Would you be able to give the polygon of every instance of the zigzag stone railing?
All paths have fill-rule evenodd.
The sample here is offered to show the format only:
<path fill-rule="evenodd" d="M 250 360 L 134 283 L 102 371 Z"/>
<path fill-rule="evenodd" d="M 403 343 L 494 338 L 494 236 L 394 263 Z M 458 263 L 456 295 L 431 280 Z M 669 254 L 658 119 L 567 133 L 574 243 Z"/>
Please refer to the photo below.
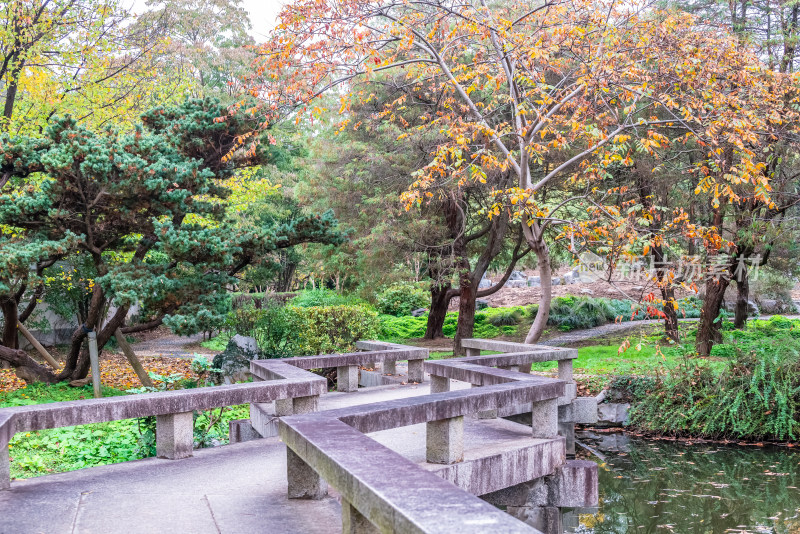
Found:
<path fill-rule="evenodd" d="M 487 365 L 525 365 L 542 358 L 570 360 L 578 355 L 568 349 L 542 350 L 524 346 L 527 351 L 492 357 L 476 357 L 424 362 L 432 378 L 432 394 L 422 396 L 280 418 L 279 434 L 287 446 L 288 496 L 294 499 L 319 499 L 325 497 L 329 483 L 341 494 L 343 531 L 347 533 L 387 532 L 404 533 L 429 533 L 540 532 L 476 497 L 539 480 L 547 486 L 536 504 L 551 512 L 559 507 L 595 506 L 597 499 L 597 466 L 589 462 L 566 462 L 565 438 L 559 436 L 559 407 L 569 388 L 564 380 L 533 376 L 510 369 L 495 369 Z M 531 445 L 508 453 L 464 462 L 464 417 L 522 406 L 531 414 Z M 364 434 L 421 423 L 426 423 L 426 457 L 428 464 L 439 464 L 441 468 L 425 469 L 372 439 Z M 481 388 L 449 391 L 450 379 L 465 381 Z M 547 515 L 546 532 L 556 532 L 560 523 Z"/>
<path fill-rule="evenodd" d="M 152 416 L 157 416 L 156 443 L 157 457 L 169 459 L 179 459 L 191 456 L 193 445 L 193 411 L 250 403 L 261 403 L 290 398 L 302 405 L 304 400 L 315 399 L 327 390 L 327 380 L 287 364 L 272 367 L 274 380 L 262 382 L 105 398 L 44 404 L 0 409 L 0 490 L 10 488 L 9 444 L 15 433 Z"/>
<path fill-rule="evenodd" d="M 409 381 L 421 382 L 423 378 L 423 362 L 428 356 L 428 350 L 388 343 L 365 341 L 357 344 L 361 348 L 373 348 L 372 352 L 364 352 L 271 360 L 260 360 L 252 363 L 251 370 L 258 381 L 253 383 L 65 402 L 0 409 L 0 490 L 10 488 L 10 463 L 8 446 L 15 433 L 152 416 L 157 416 L 156 445 L 158 458 L 179 459 L 191 456 L 193 445 L 193 411 L 249 403 L 252 407 L 275 401 L 282 414 L 316 411 L 319 396 L 327 391 L 327 379 L 303 370 L 335 366 L 339 368 L 340 390 L 353 391 L 357 388 L 358 366 L 377 361 L 394 364 L 397 360 L 409 360 Z M 237 435 L 243 431 L 242 426 L 233 423 L 231 441 L 242 440 Z"/>
<path fill-rule="evenodd" d="M 458 532 L 462 534 L 489 532 L 538 532 L 476 496 L 537 480 L 548 480 L 541 506 L 591 506 L 597 499 L 597 466 L 566 462 L 565 438 L 558 436 L 562 407 L 573 405 L 574 389 L 566 380 L 538 377 L 518 372 L 513 366 L 552 359 L 569 361 L 577 355 L 569 349 L 555 349 L 480 340 L 465 340 L 469 350 L 518 350 L 507 354 L 425 362 L 432 377 L 432 391 L 430 395 L 316 413 L 319 396 L 327 391 L 327 380 L 303 369 L 337 367 L 345 384 L 338 389 L 352 392 L 357 386 L 358 366 L 373 366 L 376 361 L 393 370 L 397 360 L 408 360 L 408 381 L 423 382 L 423 362 L 429 353 L 424 349 L 371 341 L 357 343 L 366 352 L 250 362 L 256 383 L 0 409 L 0 490 L 10 487 L 8 444 L 16 432 L 151 416 L 157 416 L 157 456 L 174 460 L 192 455 L 192 411 L 248 403 L 253 407 L 274 401 L 280 416 L 280 435 L 287 446 L 289 498 L 322 498 L 327 492 L 326 480 L 341 493 L 344 532 Z M 464 461 L 464 416 L 502 412 L 510 406 L 531 413 L 531 444 L 519 451 L 468 462 Z M 364 433 L 422 423 L 427 425 L 427 461 L 435 468 L 427 470 L 369 438 Z M 448 392 L 449 379 L 464 380 L 480 388 Z M 571 366 L 559 364 L 559 378 L 571 378 Z M 498 471 L 497 460 L 508 466 Z"/>
<path fill-rule="evenodd" d="M 554 347 L 481 339 L 466 339 L 461 342 L 466 349 L 467 356 L 457 361 L 491 366 L 523 373 L 530 373 L 532 363 L 556 361 L 558 365 L 558 378 L 566 383 L 565 394 L 558 399 L 559 411 L 559 433 L 567 439 L 567 454 L 575 454 L 574 427 L 576 423 L 592 424 L 597 422 L 597 401 L 595 397 L 577 397 L 577 388 L 573 378 L 573 361 L 578 355 L 577 349 Z M 448 391 L 450 378 L 469 382 L 476 386 L 482 385 L 478 378 L 454 374 L 445 367 L 441 372 L 434 362 L 427 362 L 428 370 L 431 376 L 431 392 Z M 523 414 L 528 411 L 526 406 L 505 406 L 496 412 L 485 412 L 478 415 L 487 418 Z M 481 350 L 501 352 L 501 354 L 486 355 L 480 356 Z"/>

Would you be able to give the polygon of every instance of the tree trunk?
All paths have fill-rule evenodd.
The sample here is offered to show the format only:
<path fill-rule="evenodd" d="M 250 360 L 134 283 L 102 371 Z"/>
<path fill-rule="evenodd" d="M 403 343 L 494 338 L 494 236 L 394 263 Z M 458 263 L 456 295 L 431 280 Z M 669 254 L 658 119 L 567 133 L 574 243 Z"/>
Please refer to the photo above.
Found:
<path fill-rule="evenodd" d="M 710 355 L 710 351 L 714 344 L 721 341 L 721 335 L 720 324 L 717 318 L 719 314 L 724 297 L 725 291 L 729 283 L 728 279 L 724 277 L 716 279 L 708 279 L 706 282 L 706 295 L 704 300 L 700 318 L 696 340 L 696 349 L 700 357 L 706 357 Z"/>
<path fill-rule="evenodd" d="M 676 342 L 680 341 L 677 312 L 673 304 L 675 300 L 674 295 L 674 290 L 671 288 L 662 288 L 661 292 L 664 302 L 662 309 L 665 315 L 664 319 L 665 335 L 669 338 Z"/>
<path fill-rule="evenodd" d="M 449 283 L 445 284 L 431 284 L 431 301 L 424 339 L 432 340 L 444 337 L 443 330 L 443 324 L 445 320 L 450 301 L 453 293 Z"/>
<path fill-rule="evenodd" d="M 115 335 L 118 344 L 123 353 L 142 384 L 144 387 L 153 387 L 154 385 L 151 379 L 144 368 L 130 345 L 127 341 L 121 329 L 117 328 L 115 331 Z"/>
<path fill-rule="evenodd" d="M 17 325 L 19 320 L 18 313 L 18 304 L 11 298 L 6 298 L 0 304 L 4 320 L 4 324 L 2 341 L 2 345 L 11 349 L 15 349 L 19 348 L 18 341 Z"/>
<path fill-rule="evenodd" d="M 543 239 L 539 238 L 529 243 L 537 257 L 538 267 L 542 294 L 536 316 L 526 337 L 525 343 L 536 343 L 541 337 L 547 325 L 552 298 L 552 270 L 549 253 L 549 249 Z"/>
<path fill-rule="evenodd" d="M 741 330 L 745 328 L 749 312 L 749 277 L 746 269 L 742 269 L 742 271 L 737 275 L 741 278 L 737 278 L 737 297 L 735 309 L 735 319 L 734 324 L 736 328 Z"/>
<path fill-rule="evenodd" d="M 10 363 L 15 369 L 16 375 L 21 379 L 29 383 L 37 382 L 54 383 L 58 382 L 57 376 L 48 369 L 31 358 L 24 351 L 0 346 L 0 359 Z"/>
<path fill-rule="evenodd" d="M 461 268 L 460 273 L 459 314 L 456 332 L 454 340 L 454 356 L 460 356 L 466 354 L 461 344 L 462 340 L 472 337 L 474 330 L 476 303 L 476 287 L 473 286 L 473 273 L 467 268 Z"/>
<path fill-rule="evenodd" d="M 675 301 L 675 293 L 668 276 L 667 277 L 669 266 L 666 261 L 662 246 L 658 245 L 653 247 L 654 264 L 657 280 L 663 303 L 661 308 L 664 315 L 664 320 L 665 336 L 676 342 L 680 342 L 678 327 L 678 323 L 677 312 L 674 305 Z M 656 219 L 657 228 L 660 230 L 660 220 Z"/>

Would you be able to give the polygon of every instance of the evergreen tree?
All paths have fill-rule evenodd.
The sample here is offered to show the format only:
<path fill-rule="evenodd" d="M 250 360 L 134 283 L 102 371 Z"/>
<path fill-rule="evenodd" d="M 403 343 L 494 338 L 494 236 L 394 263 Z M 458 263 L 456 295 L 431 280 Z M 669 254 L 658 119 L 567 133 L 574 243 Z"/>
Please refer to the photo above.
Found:
<path fill-rule="evenodd" d="M 126 328 L 127 332 L 142 330 L 166 323 L 182 335 L 203 330 L 220 319 L 228 285 L 235 281 L 234 276 L 256 259 L 275 250 L 310 241 L 337 243 L 342 241 L 331 213 L 302 215 L 276 226 L 237 228 L 225 217 L 225 198 L 231 193 L 225 183 L 241 168 L 268 163 L 278 150 L 267 142 L 245 151 L 240 140 L 255 128 L 246 114 L 231 114 L 214 99 L 191 100 L 180 106 L 153 109 L 143 116 L 144 127 L 128 135 L 109 130 L 96 135 L 67 117 L 53 121 L 42 140 L 2 138 L 2 172 L 10 174 L 11 189 L 0 196 L 0 257 L 17 271 L 3 269 L 0 275 L 0 299 L 10 299 L 27 285 L 31 265 L 46 265 L 75 253 L 88 254 L 97 273 L 85 321 L 74 329 L 64 369 L 56 375 L 19 351 L 0 346 L 0 358 L 12 364 L 23 379 L 53 382 L 86 377 L 89 367 L 88 352 L 84 346 L 87 332 L 97 328 L 98 347 L 102 348 L 124 322 L 132 306 L 139 305 L 149 320 Z"/>

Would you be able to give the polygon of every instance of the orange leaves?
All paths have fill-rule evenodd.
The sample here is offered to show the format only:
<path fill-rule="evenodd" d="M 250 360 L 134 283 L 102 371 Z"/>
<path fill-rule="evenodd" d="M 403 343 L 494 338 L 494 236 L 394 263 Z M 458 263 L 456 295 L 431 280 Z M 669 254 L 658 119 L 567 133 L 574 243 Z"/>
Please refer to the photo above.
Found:
<path fill-rule="evenodd" d="M 17 377 L 13 369 L 0 369 L 0 392 L 8 392 L 26 388 L 26 383 Z"/>

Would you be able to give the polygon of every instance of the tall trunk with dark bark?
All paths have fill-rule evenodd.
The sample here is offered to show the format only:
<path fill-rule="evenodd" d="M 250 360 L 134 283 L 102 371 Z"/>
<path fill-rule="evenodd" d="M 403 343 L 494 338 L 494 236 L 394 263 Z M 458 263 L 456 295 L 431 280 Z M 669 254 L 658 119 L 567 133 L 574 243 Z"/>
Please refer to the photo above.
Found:
<path fill-rule="evenodd" d="M 724 298 L 724 294 L 729 284 L 729 280 L 725 277 L 721 277 L 714 279 L 711 278 L 706 281 L 706 291 L 701 312 L 696 340 L 696 349 L 700 357 L 706 357 L 710 355 L 710 351 L 714 344 L 721 342 L 721 325 L 718 318 Z"/>
<path fill-rule="evenodd" d="M 2 345 L 11 349 L 18 349 L 18 335 L 17 331 L 18 313 L 18 306 L 16 301 L 12 298 L 6 298 L 0 304 L 2 311 L 4 322 L 2 341 Z"/>
<path fill-rule="evenodd" d="M 443 331 L 443 327 L 450 301 L 454 292 L 449 283 L 433 283 L 431 286 L 431 301 L 424 339 L 432 340 L 444 337 Z"/>
<path fill-rule="evenodd" d="M 476 303 L 476 296 L 477 288 L 474 282 L 472 272 L 467 264 L 466 268 L 461 269 L 459 275 L 459 314 L 456 332 L 454 340 L 454 355 L 464 355 L 464 349 L 462 346 L 462 340 L 472 337 L 474 330 Z"/>
<path fill-rule="evenodd" d="M 735 308 L 735 315 L 734 324 L 735 328 L 740 330 L 745 328 L 749 312 L 749 277 L 745 269 L 743 272 L 739 273 L 736 278 L 737 286 L 737 296 Z"/>

